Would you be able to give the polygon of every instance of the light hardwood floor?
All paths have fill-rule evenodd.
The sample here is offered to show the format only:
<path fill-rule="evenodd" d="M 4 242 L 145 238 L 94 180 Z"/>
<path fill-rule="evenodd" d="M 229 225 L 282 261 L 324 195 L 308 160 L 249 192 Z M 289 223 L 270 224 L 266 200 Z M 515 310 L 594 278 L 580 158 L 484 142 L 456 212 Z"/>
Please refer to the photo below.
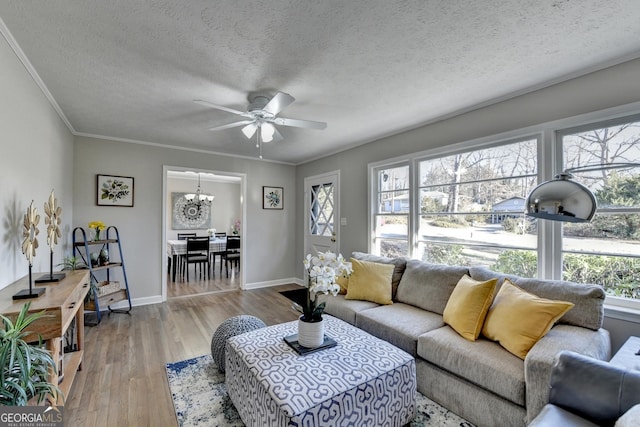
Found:
<path fill-rule="evenodd" d="M 194 265 L 190 266 L 191 272 L 190 282 L 186 282 L 186 277 L 182 277 L 178 274 L 175 282 L 171 280 L 171 274 L 167 274 L 167 297 L 169 298 L 222 291 L 235 290 L 239 288 L 238 272 L 233 269 L 229 269 L 229 278 L 226 277 L 226 271 L 224 267 L 220 271 L 220 261 L 213 266 L 213 274 L 211 278 L 201 278 Z"/>
<path fill-rule="evenodd" d="M 299 316 L 290 308 L 291 302 L 278 291 L 299 288 L 294 284 L 246 291 L 235 290 L 200 296 L 177 298 L 162 304 L 134 307 L 130 315 L 115 313 L 103 316 L 102 321 L 98 326 L 85 328 L 85 354 L 82 369 L 77 375 L 65 405 L 64 414 L 66 426 L 177 426 L 176 419 L 165 373 L 165 364 L 210 353 L 210 341 L 218 325 L 231 316 L 246 314 L 257 316 L 269 325 L 295 320 Z"/>

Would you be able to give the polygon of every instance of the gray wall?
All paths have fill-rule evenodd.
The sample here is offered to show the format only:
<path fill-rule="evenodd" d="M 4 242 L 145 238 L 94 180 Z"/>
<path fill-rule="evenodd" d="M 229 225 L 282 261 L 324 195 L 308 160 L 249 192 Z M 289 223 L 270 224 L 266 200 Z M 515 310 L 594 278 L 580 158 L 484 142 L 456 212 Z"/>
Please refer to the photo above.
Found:
<path fill-rule="evenodd" d="M 251 287 L 265 283 L 287 283 L 295 277 L 295 241 L 290 224 L 294 222 L 296 211 L 295 195 L 292 183 L 295 178 L 295 167 L 262 161 L 221 156 L 211 154 L 84 137 L 77 137 L 75 143 L 74 181 L 73 192 L 74 225 L 85 227 L 89 221 L 102 220 L 108 225 L 116 225 L 120 232 L 132 296 L 136 303 L 147 303 L 158 302 L 161 294 L 162 262 L 166 255 L 166 249 L 162 240 L 162 213 L 166 208 L 163 204 L 163 165 L 224 172 L 242 173 L 247 175 L 246 222 L 242 227 L 247 265 L 245 283 Z M 96 174 L 108 174 L 135 177 L 135 199 L 133 208 L 96 206 Z M 262 185 L 281 186 L 285 188 L 285 198 L 288 202 L 282 211 L 262 210 Z"/>
<path fill-rule="evenodd" d="M 61 263 L 64 252 L 69 253 L 69 232 L 72 221 L 73 137 L 70 132 L 5 40 L 0 36 L 0 210 L 2 218 L 0 232 L 0 289 L 28 273 L 28 265 L 21 249 L 22 239 L 22 221 L 27 208 L 32 200 L 41 217 L 38 237 L 39 245 L 34 262 L 34 271 L 48 271 L 50 267 L 50 252 L 46 239 L 46 226 L 44 222 L 44 204 L 53 188 L 62 210 L 63 239 L 54 250 L 54 264 Z"/>
<path fill-rule="evenodd" d="M 377 141 L 315 161 L 297 167 L 296 174 L 298 210 L 302 214 L 297 218 L 296 230 L 303 230 L 303 183 L 305 178 L 338 169 L 341 174 L 341 216 L 347 218 L 347 226 L 341 227 L 341 252 L 348 256 L 353 250 L 366 251 L 368 246 L 367 218 L 368 214 L 367 193 L 367 164 L 400 156 L 507 132 L 609 108 L 640 101 L 640 85 L 637 80 L 640 75 L 640 60 L 635 60 L 470 112 Z M 615 348 L 633 330 L 638 331 L 638 323 L 617 320 L 608 323 L 613 329 Z M 299 253 L 304 251 L 304 233 L 297 233 L 296 244 Z M 298 266 L 297 275 L 302 278 L 302 268 Z"/>

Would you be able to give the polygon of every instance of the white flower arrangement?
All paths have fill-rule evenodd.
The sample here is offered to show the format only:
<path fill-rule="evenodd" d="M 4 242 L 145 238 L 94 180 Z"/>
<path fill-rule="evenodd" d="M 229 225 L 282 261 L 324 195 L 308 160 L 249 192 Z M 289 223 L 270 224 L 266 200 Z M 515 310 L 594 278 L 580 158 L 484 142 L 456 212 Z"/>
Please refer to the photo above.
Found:
<path fill-rule="evenodd" d="M 215 235 L 216 231 L 216 229 L 214 228 L 209 228 L 207 231 L 209 237 L 211 237 Z"/>
<path fill-rule="evenodd" d="M 334 296 L 339 292 L 340 287 L 336 282 L 336 278 L 342 276 L 346 277 L 350 275 L 352 271 L 352 263 L 346 262 L 341 253 L 337 255 L 331 251 L 323 252 L 318 252 L 314 257 L 309 253 L 303 261 L 308 277 L 307 296 L 306 301 L 302 308 L 303 314 L 302 320 L 310 322 L 321 321 L 325 306 L 325 302 L 318 304 L 317 299 L 319 294 L 330 294 Z"/>

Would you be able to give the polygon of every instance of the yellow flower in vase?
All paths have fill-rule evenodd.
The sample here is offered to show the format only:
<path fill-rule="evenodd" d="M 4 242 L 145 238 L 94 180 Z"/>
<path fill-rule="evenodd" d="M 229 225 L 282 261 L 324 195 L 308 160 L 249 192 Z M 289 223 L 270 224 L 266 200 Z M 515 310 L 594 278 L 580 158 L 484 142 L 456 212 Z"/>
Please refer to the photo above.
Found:
<path fill-rule="evenodd" d="M 95 236 L 93 240 L 100 240 L 100 232 L 106 228 L 106 225 L 101 221 L 93 221 L 88 223 L 88 228 L 93 229 L 95 232 Z"/>

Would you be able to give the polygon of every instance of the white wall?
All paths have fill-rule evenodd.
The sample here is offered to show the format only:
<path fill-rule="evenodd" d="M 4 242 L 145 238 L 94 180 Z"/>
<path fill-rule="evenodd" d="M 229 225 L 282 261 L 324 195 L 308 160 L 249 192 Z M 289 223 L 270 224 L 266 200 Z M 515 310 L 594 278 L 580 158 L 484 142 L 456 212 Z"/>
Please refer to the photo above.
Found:
<path fill-rule="evenodd" d="M 219 232 L 224 232 L 231 233 L 231 225 L 234 220 L 242 218 L 240 199 L 240 181 L 234 183 L 230 182 L 214 182 L 201 178 L 201 190 L 203 194 L 209 194 L 215 196 L 211 206 L 211 220 L 209 225 L 201 229 L 195 230 L 176 230 L 172 228 L 172 213 L 171 192 L 195 193 L 197 186 L 197 177 L 194 176 L 188 179 L 167 177 L 167 239 L 176 239 L 178 233 L 187 232 L 195 232 L 199 235 L 206 235 L 208 228 L 214 228 Z"/>
<path fill-rule="evenodd" d="M 120 231 L 132 298 L 138 303 L 158 302 L 161 294 L 161 275 L 166 273 L 161 265 L 166 259 L 166 249 L 162 241 L 162 214 L 166 207 L 163 203 L 163 166 L 168 166 L 246 174 L 247 178 L 246 223 L 242 225 L 246 259 L 245 282 L 249 287 L 265 282 L 274 283 L 290 281 L 295 275 L 295 230 L 290 226 L 295 220 L 295 194 L 292 184 L 295 178 L 295 167 L 250 159 L 234 158 L 204 153 L 85 137 L 76 137 L 75 143 L 74 180 L 74 225 L 86 227 L 88 221 L 101 220 L 108 225 L 116 225 Z M 135 177 L 134 208 L 96 206 L 96 174 L 108 174 Z M 285 198 L 288 202 L 283 211 L 262 210 L 262 185 L 281 186 L 285 188 Z"/>
<path fill-rule="evenodd" d="M 62 210 L 63 241 L 54 249 L 54 264 L 61 263 L 64 254 L 70 252 L 69 239 L 72 220 L 73 138 L 70 132 L 5 40 L 0 35 L 0 210 L 2 218 L 0 225 L 0 289 L 28 273 L 28 264 L 21 250 L 23 217 L 32 199 L 41 217 L 38 237 L 39 245 L 34 262 L 34 271 L 48 271 L 50 267 L 50 251 L 46 239 L 46 226 L 44 222 L 44 204 L 53 188 Z"/>
<path fill-rule="evenodd" d="M 353 251 L 367 251 L 369 236 L 367 226 L 368 209 L 367 194 L 367 164 L 404 155 L 502 133 L 561 119 L 633 103 L 640 102 L 640 85 L 637 80 L 640 75 L 640 60 L 635 60 L 590 74 L 493 105 L 380 140 L 331 156 L 299 166 L 296 170 L 296 192 L 298 207 L 296 246 L 299 252 L 304 249 L 303 232 L 303 182 L 305 177 L 316 175 L 337 169 L 341 170 L 341 216 L 347 218 L 347 226 L 341 227 L 341 251 L 346 257 Z M 620 321 L 604 323 L 612 328 L 613 344 L 616 349 L 629 333 L 634 330 L 639 333 L 638 323 Z M 302 267 L 297 267 L 297 275 L 302 278 Z"/>

